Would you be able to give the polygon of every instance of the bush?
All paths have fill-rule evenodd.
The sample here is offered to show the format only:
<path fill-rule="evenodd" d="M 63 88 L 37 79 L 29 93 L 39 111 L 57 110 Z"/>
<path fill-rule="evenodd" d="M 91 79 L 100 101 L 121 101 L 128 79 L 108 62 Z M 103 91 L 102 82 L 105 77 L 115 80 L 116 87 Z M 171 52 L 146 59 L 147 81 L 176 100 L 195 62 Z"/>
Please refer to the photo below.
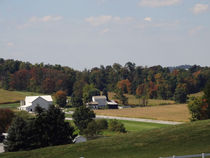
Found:
<path fill-rule="evenodd" d="M 101 130 L 99 129 L 95 120 L 94 120 L 90 122 L 89 122 L 87 127 L 84 131 L 84 133 L 87 137 L 91 137 L 95 136 L 101 132 Z"/>
<path fill-rule="evenodd" d="M 124 124 L 116 120 L 111 120 L 109 123 L 109 130 L 111 131 L 123 133 L 126 133 L 126 128 L 125 130 Z"/>
<path fill-rule="evenodd" d="M 204 101 L 203 97 L 191 97 L 189 100 L 188 104 L 188 108 L 191 114 L 191 121 L 201 120 L 208 119 L 207 110 L 207 106 L 205 102 Z"/>
<path fill-rule="evenodd" d="M 98 129 L 103 130 L 108 129 L 108 124 L 107 120 L 103 119 L 98 119 L 100 120 L 96 120 L 96 124 L 98 128 Z"/>

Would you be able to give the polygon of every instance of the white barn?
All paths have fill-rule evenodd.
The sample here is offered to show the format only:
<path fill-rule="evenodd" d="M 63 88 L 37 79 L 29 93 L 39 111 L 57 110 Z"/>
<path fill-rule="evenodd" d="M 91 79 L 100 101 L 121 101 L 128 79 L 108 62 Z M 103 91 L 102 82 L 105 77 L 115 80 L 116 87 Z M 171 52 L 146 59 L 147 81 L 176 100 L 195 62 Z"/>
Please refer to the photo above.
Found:
<path fill-rule="evenodd" d="M 88 103 L 87 102 L 87 106 L 93 109 L 102 109 L 106 108 L 106 106 L 110 109 L 118 109 L 118 105 L 114 100 L 108 101 L 107 100 L 106 96 L 93 96 L 92 98 L 92 102 Z"/>
<path fill-rule="evenodd" d="M 24 110 L 30 112 L 30 111 L 33 112 L 35 111 L 35 107 L 38 106 L 39 106 L 45 109 L 48 109 L 51 104 L 52 106 L 53 102 L 52 97 L 49 95 L 45 95 L 47 96 L 26 96 L 24 101 L 21 101 L 20 103 L 21 107 L 20 105 L 19 110 Z"/>

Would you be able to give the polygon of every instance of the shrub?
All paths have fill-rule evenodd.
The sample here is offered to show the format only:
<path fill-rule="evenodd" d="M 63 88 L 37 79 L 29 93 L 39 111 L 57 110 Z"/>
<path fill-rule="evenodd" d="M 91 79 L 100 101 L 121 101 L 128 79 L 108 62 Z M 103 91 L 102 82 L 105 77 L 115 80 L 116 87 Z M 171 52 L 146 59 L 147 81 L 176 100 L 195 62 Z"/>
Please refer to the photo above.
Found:
<path fill-rule="evenodd" d="M 86 129 L 84 130 L 84 134 L 88 137 L 92 137 L 100 133 L 100 129 L 99 129 L 95 120 L 94 120 L 90 122 L 89 122 Z"/>
<path fill-rule="evenodd" d="M 116 120 L 111 120 L 109 123 L 109 130 L 111 131 L 123 133 L 126 133 L 126 128 L 125 130 L 124 124 Z"/>
<path fill-rule="evenodd" d="M 103 130 L 108 129 L 108 124 L 107 120 L 103 119 L 98 119 L 100 120 L 96 120 L 96 124 L 98 128 L 98 129 Z"/>
<path fill-rule="evenodd" d="M 204 100 L 203 97 L 191 97 L 189 100 L 188 104 L 188 108 L 191 114 L 191 121 L 202 120 L 209 118 L 207 116 L 206 107 L 207 107 L 205 103 L 204 104 Z"/>

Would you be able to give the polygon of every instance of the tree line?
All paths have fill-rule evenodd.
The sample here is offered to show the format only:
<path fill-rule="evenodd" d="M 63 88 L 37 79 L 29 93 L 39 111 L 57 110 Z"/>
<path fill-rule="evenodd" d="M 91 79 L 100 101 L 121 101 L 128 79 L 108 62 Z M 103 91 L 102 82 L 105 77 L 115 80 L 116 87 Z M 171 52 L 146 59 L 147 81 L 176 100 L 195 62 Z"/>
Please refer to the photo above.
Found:
<path fill-rule="evenodd" d="M 71 68 L 59 65 L 52 65 L 40 63 L 41 64 L 32 64 L 28 62 L 23 62 L 15 60 L 8 60 L 0 59 L 0 87 L 5 89 L 12 90 L 40 92 L 42 93 L 51 94 L 59 90 L 62 90 L 66 92 L 68 96 L 72 96 L 74 102 L 81 102 L 80 98 L 86 97 L 86 101 L 90 99 L 86 96 L 90 94 L 83 94 L 83 89 L 90 89 L 94 89 L 93 94 L 98 93 L 98 91 L 122 91 L 119 93 L 127 93 L 135 95 L 138 97 L 142 97 L 156 99 L 174 99 L 180 102 L 186 102 L 185 95 L 201 91 L 210 77 L 210 67 L 203 67 L 196 65 L 189 67 L 189 69 L 176 68 L 172 69 L 168 67 L 156 66 L 148 67 L 136 66 L 135 63 L 128 62 L 123 66 L 117 63 L 112 65 L 96 67 L 89 70 L 78 71 Z"/>

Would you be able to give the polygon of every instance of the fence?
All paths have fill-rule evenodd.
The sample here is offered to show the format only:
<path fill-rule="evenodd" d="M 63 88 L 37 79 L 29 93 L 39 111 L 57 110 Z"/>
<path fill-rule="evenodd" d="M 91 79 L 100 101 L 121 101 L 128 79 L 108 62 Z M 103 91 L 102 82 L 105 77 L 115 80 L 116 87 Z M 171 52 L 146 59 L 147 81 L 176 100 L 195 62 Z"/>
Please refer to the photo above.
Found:
<path fill-rule="evenodd" d="M 172 157 L 159 157 L 162 158 L 207 158 L 205 157 L 210 156 L 210 153 L 201 153 L 203 154 L 192 155 L 178 156 L 173 155 Z"/>

